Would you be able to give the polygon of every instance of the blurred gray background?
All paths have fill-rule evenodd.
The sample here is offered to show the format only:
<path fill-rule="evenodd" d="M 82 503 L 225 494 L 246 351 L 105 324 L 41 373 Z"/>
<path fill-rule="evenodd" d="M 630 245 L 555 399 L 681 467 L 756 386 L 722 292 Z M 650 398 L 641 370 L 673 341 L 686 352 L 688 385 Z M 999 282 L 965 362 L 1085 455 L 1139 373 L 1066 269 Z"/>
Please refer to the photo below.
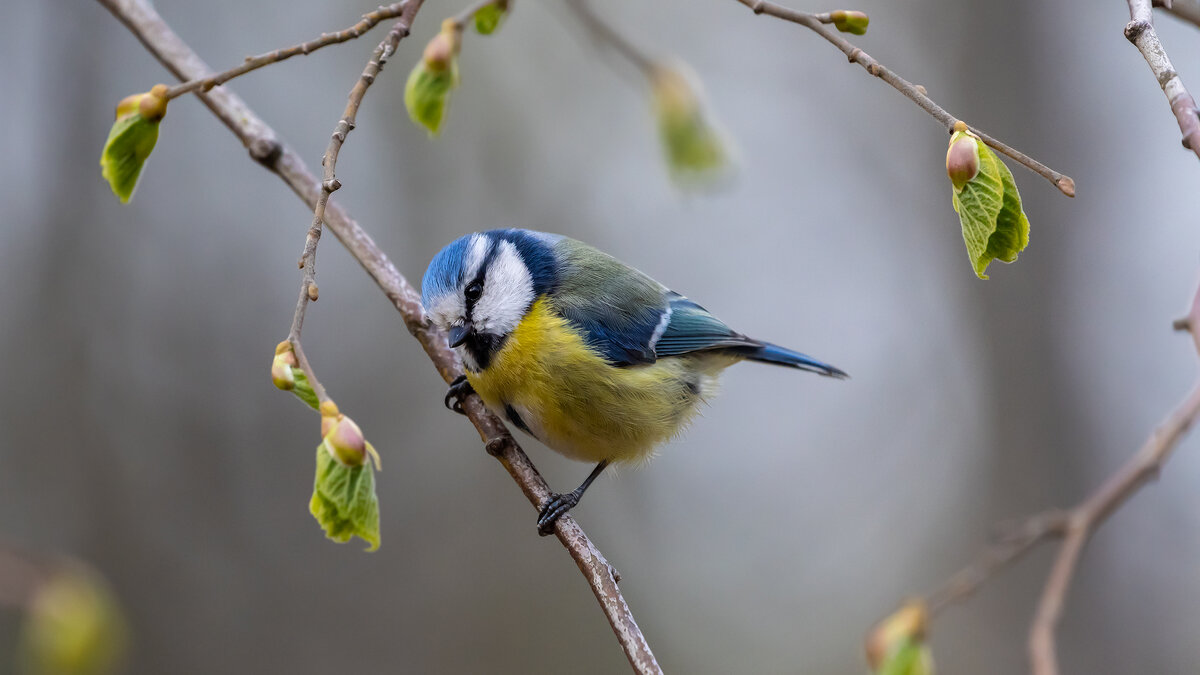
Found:
<path fill-rule="evenodd" d="M 1196 158 L 1180 149 L 1178 129 L 1147 66 L 1120 33 L 1128 18 L 1125 2 L 958 2 L 862 0 L 872 31 L 856 42 L 956 114 L 1075 177 L 1080 197 L 1069 201 L 1042 179 L 1012 164 L 1032 226 L 1031 244 L 1014 266 L 994 265 L 987 283 L 972 276 L 942 169 L 947 134 L 926 115 L 806 30 L 753 14 L 732 0 L 598 1 L 621 31 L 656 54 L 686 59 L 706 83 L 715 112 L 741 149 L 740 180 L 716 195 L 681 197 L 666 179 L 643 85 L 593 45 L 559 2 L 523 0 L 496 37 L 468 36 L 444 137 L 432 142 L 408 120 L 401 101 L 405 76 L 441 20 L 466 4 L 430 2 L 367 100 L 339 163 L 342 201 L 415 284 L 438 248 L 467 231 L 513 225 L 560 232 L 595 244 L 703 303 L 737 328 L 829 360 L 854 375 L 842 383 L 749 364 L 728 371 L 722 396 L 651 465 L 599 481 L 576 515 L 623 576 L 622 588 L 665 669 L 681 673 L 862 673 L 861 634 L 906 595 L 929 589 L 971 559 L 996 521 L 1075 502 L 1130 454 L 1196 377 L 1191 341 L 1169 330 L 1192 296 L 1200 258 Z M 0 540 L 89 559 L 112 580 L 136 633 L 129 673 L 623 672 L 627 665 L 586 585 L 557 541 L 535 536 L 534 512 L 466 423 L 442 408 L 443 383 L 380 292 L 330 236 L 319 250 L 320 301 L 307 316 L 305 346 L 325 384 L 381 450 L 382 550 L 328 543 L 308 513 L 318 419 L 268 380 L 271 351 L 290 323 L 308 210 L 193 98 L 174 102 L 133 204 L 118 204 L 96 164 L 117 100 L 169 77 L 106 11 L 88 0 L 6 0 L 0 12 L 0 116 L 8 159 L 0 169 L 0 375 Z M 1107 523 L 1087 550 L 1060 634 L 1064 673 L 1193 673 L 1200 658 L 1200 453 L 1190 438 L 1162 478 Z M 315 167 L 354 82 L 380 33 L 257 72 L 230 85 Z M 349 25 L 373 3 L 158 0 L 157 9 L 214 68 Z M 1026 631 L 1052 552 L 1039 551 L 933 625 L 933 646 L 943 673 L 1021 673 Z M 1200 31 L 1160 15 L 1159 31 L 1185 81 L 1200 88 Z M 528 442 L 531 455 L 556 489 L 572 488 L 589 470 Z M 14 619 L 0 621 L 0 673 L 11 666 Z"/>

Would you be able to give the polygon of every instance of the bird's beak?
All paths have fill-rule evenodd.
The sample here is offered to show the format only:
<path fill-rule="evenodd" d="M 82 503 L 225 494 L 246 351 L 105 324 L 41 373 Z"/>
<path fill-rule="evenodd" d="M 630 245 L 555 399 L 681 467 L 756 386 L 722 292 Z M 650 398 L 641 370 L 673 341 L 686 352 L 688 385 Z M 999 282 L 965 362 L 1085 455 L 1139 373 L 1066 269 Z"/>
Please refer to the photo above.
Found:
<path fill-rule="evenodd" d="M 472 331 L 472 327 L 468 324 L 457 325 L 451 326 L 448 332 L 448 338 L 449 346 L 453 348 L 463 344 Z"/>

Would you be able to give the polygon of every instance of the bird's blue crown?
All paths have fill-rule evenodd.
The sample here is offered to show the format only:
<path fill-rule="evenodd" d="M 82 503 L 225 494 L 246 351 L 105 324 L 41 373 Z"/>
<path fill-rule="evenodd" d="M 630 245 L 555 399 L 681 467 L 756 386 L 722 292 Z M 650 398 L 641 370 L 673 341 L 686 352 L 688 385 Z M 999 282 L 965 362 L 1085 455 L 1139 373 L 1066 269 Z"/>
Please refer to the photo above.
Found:
<path fill-rule="evenodd" d="M 535 295 L 540 295 L 551 292 L 557 284 L 557 261 L 552 246 L 561 236 L 514 228 L 490 230 L 481 234 L 488 239 L 488 248 L 481 269 L 486 269 L 491 259 L 495 256 L 501 241 L 507 241 L 513 244 L 529 271 L 532 279 Z M 465 282 L 466 260 L 473 235 L 465 235 L 446 246 L 434 257 L 426 271 L 422 281 L 422 303 L 428 308 L 431 301 L 448 293 L 455 292 Z"/>

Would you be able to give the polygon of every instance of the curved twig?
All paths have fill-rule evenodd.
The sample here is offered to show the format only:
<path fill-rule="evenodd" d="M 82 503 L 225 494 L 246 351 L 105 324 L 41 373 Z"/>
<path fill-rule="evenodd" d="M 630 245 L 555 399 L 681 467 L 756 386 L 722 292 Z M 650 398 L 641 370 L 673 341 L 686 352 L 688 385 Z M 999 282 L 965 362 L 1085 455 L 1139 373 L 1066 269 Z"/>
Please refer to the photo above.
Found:
<path fill-rule="evenodd" d="M 1167 55 L 1154 27 L 1151 0 L 1127 0 L 1131 18 L 1124 30 L 1125 37 L 1137 47 L 1147 62 L 1167 99 L 1181 131 L 1183 147 L 1190 150 L 1200 158 L 1200 113 L 1192 96 L 1186 88 Z"/>
<path fill-rule="evenodd" d="M 795 10 L 764 0 L 736 0 L 759 14 L 764 14 L 805 26 L 835 46 L 845 54 L 851 63 L 857 63 L 870 74 L 882 80 L 907 97 L 951 132 L 958 120 L 929 97 L 924 89 L 907 81 L 840 35 L 824 26 L 817 15 Z M 1067 197 L 1075 197 L 1075 185 L 1074 180 L 972 126 L 969 128 L 988 145 L 1050 181 Z"/>
<path fill-rule="evenodd" d="M 1063 542 L 1045 584 L 1031 628 L 1029 639 L 1029 653 L 1033 675 L 1058 675 L 1054 632 L 1061 617 L 1067 594 L 1085 545 L 1100 526 L 1146 484 L 1157 476 L 1181 439 L 1200 416 L 1200 378 L 1192 391 L 1151 434 L 1138 451 L 1082 502 L 1067 511 L 1053 510 L 1029 517 L 1016 527 L 1008 528 L 1005 535 L 924 599 L 932 616 L 970 596 L 1005 567 L 1042 543 L 1061 538 Z M 1198 353 L 1200 353 L 1200 289 L 1198 287 L 1189 316 L 1174 323 L 1174 329 L 1190 331 Z"/>
<path fill-rule="evenodd" d="M 410 332 L 416 337 L 447 384 L 462 372 L 457 356 L 448 346 L 445 335 L 424 318 L 419 295 L 368 235 L 336 202 L 327 205 L 324 221 L 327 226 L 378 285 L 399 312 Z M 587 580 L 635 672 L 642 674 L 662 673 L 620 590 L 616 572 L 569 514 L 558 520 L 554 531 Z M 226 88 L 196 94 L 249 149 L 251 157 L 276 174 L 311 208 L 315 208 L 322 188 L 321 181 L 309 171 L 296 152 L 279 141 L 276 133 L 237 96 Z M 188 45 L 169 27 L 146 0 L 97 0 L 130 30 L 165 67 L 181 79 L 205 77 L 210 70 Z M 501 421 L 485 409 L 478 396 L 469 396 L 462 405 L 491 453 L 499 460 L 535 508 L 549 499 L 550 489 Z"/>
<path fill-rule="evenodd" d="M 357 113 L 366 92 L 396 49 L 400 40 L 408 35 L 413 21 L 424 0 L 406 0 L 399 19 L 376 48 L 350 93 L 342 116 L 336 125 L 322 160 L 324 171 L 320 194 L 313 211 L 313 216 L 299 263 L 302 273 L 299 295 L 288 337 L 297 358 L 298 365 L 305 373 L 318 399 L 323 402 L 329 399 L 317 379 L 303 351 L 300 338 L 308 302 L 318 300 L 318 288 L 315 282 L 316 251 L 320 238 L 328 201 L 332 193 L 341 187 L 341 182 L 335 177 L 336 165 L 341 148 L 349 132 L 355 128 Z"/>

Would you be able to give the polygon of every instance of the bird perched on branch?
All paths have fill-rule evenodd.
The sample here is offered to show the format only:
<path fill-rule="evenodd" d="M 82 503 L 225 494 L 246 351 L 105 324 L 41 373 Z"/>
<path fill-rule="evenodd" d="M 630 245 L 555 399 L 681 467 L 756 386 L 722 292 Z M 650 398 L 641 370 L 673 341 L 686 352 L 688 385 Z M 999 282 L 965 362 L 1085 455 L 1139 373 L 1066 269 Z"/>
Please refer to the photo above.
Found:
<path fill-rule="evenodd" d="M 555 495 L 541 508 L 537 527 L 543 536 L 553 531 L 554 521 L 577 504 L 584 491 L 610 463 L 648 459 L 654 448 L 680 431 L 715 387 L 717 377 L 723 369 L 743 360 L 766 362 L 839 378 L 847 377 L 843 371 L 797 352 L 751 338 L 733 330 L 701 306 L 595 248 L 563 236 L 519 229 L 503 229 L 463 236 L 440 251 L 429 265 L 422 282 L 422 301 L 428 317 L 443 330 L 463 361 L 466 372 L 451 385 L 445 403 L 461 413 L 461 398 L 475 392 L 492 411 L 561 454 L 597 466 L 575 491 Z"/>

